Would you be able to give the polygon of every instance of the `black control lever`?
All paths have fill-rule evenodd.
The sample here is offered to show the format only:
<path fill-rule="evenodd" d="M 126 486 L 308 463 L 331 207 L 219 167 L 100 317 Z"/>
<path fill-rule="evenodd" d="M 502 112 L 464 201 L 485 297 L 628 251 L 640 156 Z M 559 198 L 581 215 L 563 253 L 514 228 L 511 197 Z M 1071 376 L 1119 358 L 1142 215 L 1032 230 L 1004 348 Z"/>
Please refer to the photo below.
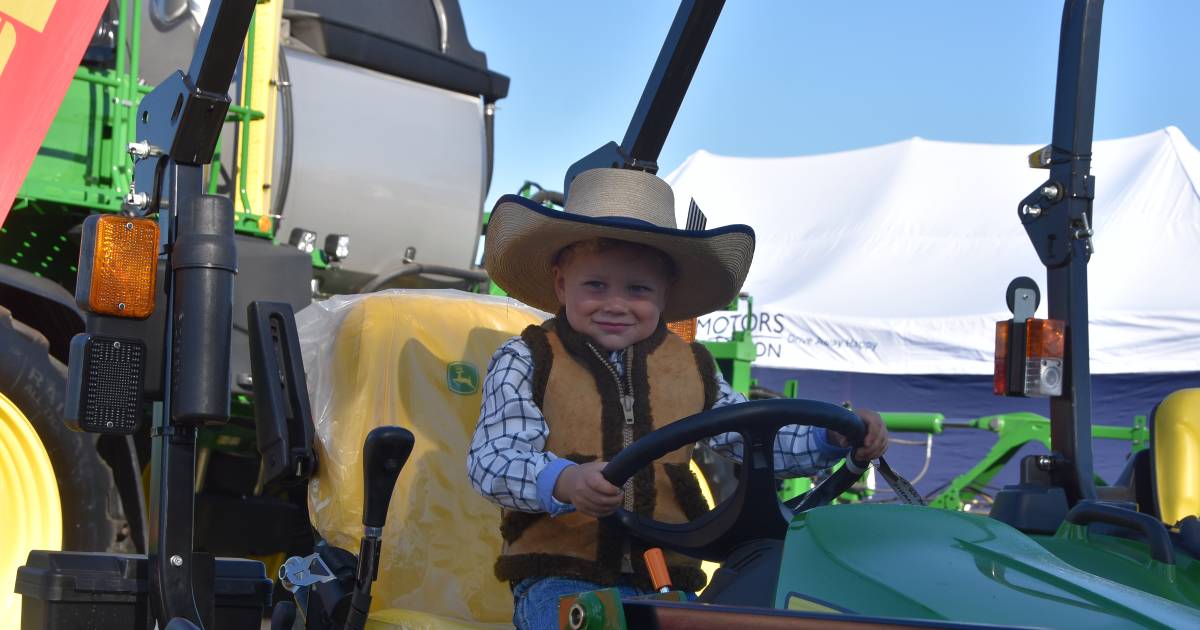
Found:
<path fill-rule="evenodd" d="M 787 501 L 785 505 L 796 513 L 804 512 L 816 506 L 828 504 L 834 499 L 850 489 L 858 480 L 870 465 L 870 461 L 860 462 L 850 456 L 846 456 L 844 465 L 821 482 L 809 492 Z"/>
<path fill-rule="evenodd" d="M 284 484 L 306 483 L 315 469 L 316 461 L 313 449 L 314 433 L 303 364 L 293 310 L 289 303 L 255 301 L 248 306 L 247 315 L 255 406 L 257 444 L 260 454 L 260 483 L 265 485 L 277 482 Z"/>
<path fill-rule="evenodd" d="M 364 503 L 363 516 L 364 534 L 361 542 L 355 588 L 345 626 L 346 630 L 363 630 L 371 604 L 371 587 L 378 574 L 382 532 L 396 481 L 412 450 L 415 436 L 409 431 L 395 425 L 374 428 L 366 438 L 363 450 L 364 480 Z"/>

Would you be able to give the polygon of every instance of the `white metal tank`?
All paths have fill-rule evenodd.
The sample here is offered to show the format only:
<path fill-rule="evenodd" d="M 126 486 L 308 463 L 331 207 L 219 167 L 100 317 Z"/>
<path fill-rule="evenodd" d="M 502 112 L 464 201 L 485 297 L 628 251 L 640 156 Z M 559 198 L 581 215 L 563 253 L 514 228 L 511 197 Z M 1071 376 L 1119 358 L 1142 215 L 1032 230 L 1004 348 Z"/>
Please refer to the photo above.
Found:
<path fill-rule="evenodd" d="M 294 127 L 289 157 L 281 145 L 276 151 L 277 160 L 289 159 L 291 167 L 277 240 L 286 241 L 296 228 L 315 233 L 318 246 L 332 233 L 350 236 L 350 256 L 334 268 L 316 273 L 323 293 L 343 293 L 394 286 L 427 286 L 448 278 L 442 275 L 406 275 L 418 265 L 470 270 L 473 266 L 490 174 L 492 104 L 507 93 L 508 79 L 487 69 L 486 55 L 470 47 L 457 3 L 446 0 L 388 3 L 294 0 L 294 10 L 285 11 L 284 52 Z M 278 142 L 286 142 L 288 134 L 280 133 Z"/>

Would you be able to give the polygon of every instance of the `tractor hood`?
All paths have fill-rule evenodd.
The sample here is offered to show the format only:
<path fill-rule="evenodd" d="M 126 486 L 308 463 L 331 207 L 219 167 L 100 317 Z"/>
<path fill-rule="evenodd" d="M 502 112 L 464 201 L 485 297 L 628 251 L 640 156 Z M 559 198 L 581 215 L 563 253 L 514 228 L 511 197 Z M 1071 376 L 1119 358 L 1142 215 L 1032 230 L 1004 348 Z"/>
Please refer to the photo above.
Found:
<path fill-rule="evenodd" d="M 1200 611 L 1071 567 L 1017 529 L 983 516 L 908 505 L 854 504 L 817 508 L 795 518 L 785 541 L 775 607 L 802 609 L 831 604 L 857 614 L 1019 626 L 1108 628 L 1125 627 L 1200 627 Z"/>

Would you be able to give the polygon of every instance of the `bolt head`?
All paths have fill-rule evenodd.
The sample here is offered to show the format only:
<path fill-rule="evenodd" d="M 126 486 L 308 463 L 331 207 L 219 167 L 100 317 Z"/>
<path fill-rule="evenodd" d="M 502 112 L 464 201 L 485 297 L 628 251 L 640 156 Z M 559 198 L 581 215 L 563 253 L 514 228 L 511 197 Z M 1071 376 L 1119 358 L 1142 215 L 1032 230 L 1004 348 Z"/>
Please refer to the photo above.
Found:
<path fill-rule="evenodd" d="M 148 204 L 148 195 L 141 192 L 130 192 L 125 196 L 126 204 L 133 207 L 142 208 L 146 207 Z"/>
<path fill-rule="evenodd" d="M 577 602 L 569 611 L 569 625 L 572 630 L 582 629 L 586 620 L 585 612 L 582 607 Z"/>

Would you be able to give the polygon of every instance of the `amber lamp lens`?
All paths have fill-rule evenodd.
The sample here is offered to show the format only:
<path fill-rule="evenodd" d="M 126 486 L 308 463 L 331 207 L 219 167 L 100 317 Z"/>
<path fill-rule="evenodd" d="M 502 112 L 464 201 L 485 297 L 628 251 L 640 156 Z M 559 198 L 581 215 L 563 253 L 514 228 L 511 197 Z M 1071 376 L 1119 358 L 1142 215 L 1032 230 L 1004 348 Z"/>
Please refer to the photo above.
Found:
<path fill-rule="evenodd" d="M 1008 348 L 1008 342 L 1011 325 L 1011 320 L 996 321 L 993 391 L 995 395 L 1005 396 L 1007 392 Z"/>
<path fill-rule="evenodd" d="M 1065 323 L 1060 320 L 1028 319 L 1026 326 L 1026 356 L 1030 357 L 1063 359 L 1064 355 Z"/>
<path fill-rule="evenodd" d="M 157 271 L 157 257 L 159 242 L 159 228 L 156 220 L 108 215 L 97 220 L 88 306 L 92 312 L 125 318 L 146 318 L 154 311 Z"/>
<path fill-rule="evenodd" d="M 667 323 L 668 329 L 689 343 L 694 342 L 696 338 L 697 324 L 697 320 L 694 318 L 690 319 Z"/>

